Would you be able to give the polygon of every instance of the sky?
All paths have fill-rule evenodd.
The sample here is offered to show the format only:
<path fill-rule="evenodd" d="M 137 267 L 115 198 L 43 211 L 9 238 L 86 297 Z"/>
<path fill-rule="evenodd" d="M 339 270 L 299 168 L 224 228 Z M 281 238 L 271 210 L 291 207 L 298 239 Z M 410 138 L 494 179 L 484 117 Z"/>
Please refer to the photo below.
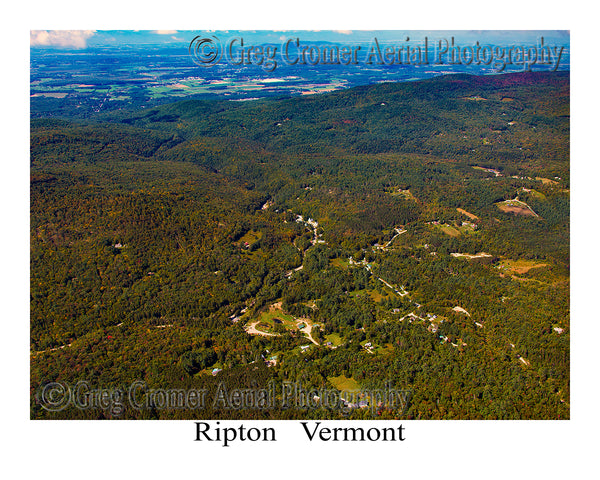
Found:
<path fill-rule="evenodd" d="M 474 44 L 478 41 L 482 44 L 494 45 L 533 44 L 538 43 L 540 38 L 544 36 L 545 42 L 568 47 L 570 43 L 570 35 L 568 31 L 550 30 L 438 30 L 431 31 L 419 30 L 261 30 L 222 30 L 216 31 L 206 30 L 202 31 L 184 30 L 30 30 L 30 47 L 82 49 L 104 46 L 117 46 L 151 44 L 173 44 L 188 43 L 197 35 L 214 35 L 222 39 L 234 37 L 251 37 L 254 42 L 269 43 L 278 43 L 290 38 L 300 37 L 303 41 L 341 42 L 369 42 L 375 37 L 382 42 L 404 42 L 408 36 L 413 41 L 421 41 L 426 37 L 435 39 L 455 37 L 456 41 L 466 44 Z"/>

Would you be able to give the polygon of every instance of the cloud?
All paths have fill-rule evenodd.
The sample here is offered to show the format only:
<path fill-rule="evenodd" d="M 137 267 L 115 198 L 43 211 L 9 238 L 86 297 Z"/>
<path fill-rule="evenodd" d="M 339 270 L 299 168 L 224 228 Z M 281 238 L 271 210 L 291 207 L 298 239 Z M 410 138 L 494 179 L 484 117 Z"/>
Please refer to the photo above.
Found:
<path fill-rule="evenodd" d="M 349 35 L 353 33 L 352 30 L 335 30 L 333 31 L 340 34 Z"/>
<path fill-rule="evenodd" d="M 153 33 L 163 35 L 173 35 L 179 32 L 176 30 L 156 30 L 151 33 Z"/>
<path fill-rule="evenodd" d="M 88 39 L 96 32 L 92 30 L 32 30 L 30 33 L 30 46 L 46 46 L 69 47 L 79 49 L 86 48 Z"/>

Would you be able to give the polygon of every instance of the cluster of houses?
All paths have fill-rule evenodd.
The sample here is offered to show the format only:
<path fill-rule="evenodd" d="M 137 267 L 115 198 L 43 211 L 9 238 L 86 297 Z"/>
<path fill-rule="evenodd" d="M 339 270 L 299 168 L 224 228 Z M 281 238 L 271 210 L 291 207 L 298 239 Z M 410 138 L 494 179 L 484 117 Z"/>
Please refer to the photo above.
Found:
<path fill-rule="evenodd" d="M 439 330 L 439 325 L 445 321 L 442 317 L 438 319 L 437 315 L 429 313 L 425 314 L 426 319 L 421 317 L 412 312 L 403 317 L 399 321 L 403 321 L 406 317 L 411 324 L 413 319 L 418 320 L 424 322 L 429 322 L 429 327 L 428 325 L 427 330 L 434 334 Z M 446 342 L 450 344 L 455 347 L 460 346 L 450 341 L 448 337 L 443 335 L 438 335 L 438 336 L 442 343 Z M 461 340 L 459 343 L 463 346 L 467 346 L 467 344 Z M 399 309 L 395 309 L 391 311 L 394 313 L 399 313 Z M 484 326 L 475 321 L 475 323 L 477 326 L 481 327 Z"/>
<path fill-rule="evenodd" d="M 277 355 L 272 355 L 267 358 L 262 354 L 261 353 L 261 357 L 268 367 L 276 366 L 277 362 Z M 265 350 L 265 353 L 270 354 L 269 350 Z"/>
<path fill-rule="evenodd" d="M 317 234 L 317 228 L 319 227 L 318 222 L 311 218 L 304 220 L 303 215 L 296 215 L 296 223 L 303 223 L 311 228 L 312 228 L 314 236 L 312 243 L 313 245 L 318 243 L 323 244 L 327 243 L 322 239 L 322 234 Z"/>
<path fill-rule="evenodd" d="M 369 401 L 368 397 L 364 393 L 352 392 L 343 392 L 340 398 L 346 408 L 354 409 L 359 408 L 369 408 Z"/>
<path fill-rule="evenodd" d="M 364 349 L 371 354 L 372 354 L 376 353 L 374 352 L 372 342 L 368 342 L 363 345 L 363 347 Z"/>
<path fill-rule="evenodd" d="M 360 400 L 356 403 L 352 402 L 348 402 L 347 400 L 342 399 L 343 402 L 345 407 L 348 408 L 352 409 L 357 408 L 368 408 L 369 404 L 368 400 L 364 399 Z"/>
<path fill-rule="evenodd" d="M 460 224 L 461 227 L 468 227 L 474 230 L 478 229 L 477 224 L 467 221 L 461 221 Z M 446 222 L 447 223 L 442 223 L 438 220 L 433 220 L 435 221 L 426 222 L 427 225 L 432 225 L 436 226 L 449 227 L 450 225 Z M 424 248 L 428 248 L 430 246 L 428 245 L 424 245 Z"/>

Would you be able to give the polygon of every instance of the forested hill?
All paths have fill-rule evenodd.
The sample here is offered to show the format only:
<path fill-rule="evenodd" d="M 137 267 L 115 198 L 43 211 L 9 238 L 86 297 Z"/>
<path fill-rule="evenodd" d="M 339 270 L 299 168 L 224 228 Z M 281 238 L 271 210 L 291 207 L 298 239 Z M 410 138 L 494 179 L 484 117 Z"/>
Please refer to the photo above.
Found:
<path fill-rule="evenodd" d="M 112 134 L 108 127 L 92 132 L 87 129 L 68 130 L 75 136 L 82 135 L 95 144 L 103 141 L 92 137 L 102 136 L 105 142 L 122 142 L 125 136 L 138 134 L 141 139 L 127 139 L 127 155 L 135 154 L 144 157 L 157 154 L 163 159 L 202 162 L 211 168 L 219 164 L 219 150 L 252 152 L 252 156 L 269 160 L 269 154 L 334 156 L 342 152 L 361 154 L 392 153 L 416 153 L 485 164 L 491 167 L 517 169 L 522 165 L 561 170 L 563 176 L 567 174 L 569 109 L 569 77 L 567 72 L 550 73 L 525 73 L 490 76 L 449 75 L 415 82 L 387 83 L 304 97 L 242 102 L 230 101 L 185 101 L 137 112 L 119 112 L 98 118 L 123 125 Z M 148 134 L 136 129 L 125 129 L 124 125 L 153 130 Z M 111 151 L 99 151 L 98 160 Z M 45 123 L 33 121 L 34 127 Z"/>
<path fill-rule="evenodd" d="M 313 388 L 381 388 L 388 379 L 415 392 L 406 416 L 413 418 L 564 418 L 569 416 L 569 75 L 558 72 L 483 76 L 451 75 L 409 83 L 385 83 L 312 96 L 249 101 L 184 101 L 147 109 L 114 112 L 84 121 L 39 119 L 31 121 L 31 391 L 44 382 L 86 380 L 98 386 L 125 385 L 142 377 L 151 387 L 212 385 L 214 367 L 231 383 L 299 381 Z M 317 414 L 300 410 L 260 412 L 202 412 L 209 417 L 297 418 Z M 153 410 L 149 413 L 126 412 L 127 418 L 173 418 L 187 414 Z M 251 378 L 251 359 L 271 359 L 257 378 Z M 49 418 L 47 413 L 32 394 L 32 416 Z M 88 413 L 66 409 L 61 416 L 88 418 Z M 380 411 L 382 417 L 398 418 L 400 411 Z M 336 417 L 336 412 L 319 410 L 319 417 Z"/>
<path fill-rule="evenodd" d="M 259 142 L 266 147 L 277 152 L 334 154 L 341 149 L 357 153 L 403 152 L 433 154 L 453 157 L 470 155 L 473 159 L 493 159 L 501 154 L 514 162 L 530 159 L 536 154 L 535 148 L 514 152 L 509 137 L 497 144 L 471 152 L 469 140 L 478 137 L 483 138 L 495 130 L 506 131 L 508 122 L 517 122 L 522 126 L 560 130 L 568 125 L 569 107 L 569 76 L 563 73 L 533 73 L 481 77 L 461 75 L 444 76 L 416 82 L 387 83 L 301 98 L 282 99 L 278 101 L 228 102 L 181 102 L 145 112 L 143 116 L 123 120 L 136 126 L 166 128 L 174 133 L 183 131 L 192 136 L 197 135 L 248 139 Z M 447 136 L 441 143 L 440 134 Z"/>

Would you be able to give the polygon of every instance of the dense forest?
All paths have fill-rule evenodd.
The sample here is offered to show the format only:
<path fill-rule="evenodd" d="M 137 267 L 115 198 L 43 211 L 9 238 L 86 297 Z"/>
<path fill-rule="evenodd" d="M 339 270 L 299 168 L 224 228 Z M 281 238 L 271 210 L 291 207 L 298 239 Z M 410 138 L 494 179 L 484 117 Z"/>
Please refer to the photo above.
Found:
<path fill-rule="evenodd" d="M 385 83 L 312 96 L 239 102 L 189 100 L 152 108 L 113 112 L 85 120 L 41 119 L 31 120 L 31 418 L 359 418 L 476 419 L 569 419 L 569 75 L 561 72 L 483 76 L 451 75 L 410 83 Z M 56 412 L 44 408 L 43 386 L 51 382 L 74 386 L 83 381 L 92 389 L 127 390 L 138 380 L 151 389 L 205 389 L 211 399 L 222 389 L 272 389 L 278 399 L 269 408 L 228 408 L 210 403 L 196 409 L 162 408 L 147 394 L 145 408 L 69 407 Z M 360 399 L 338 408 L 318 402 L 312 407 L 281 405 L 282 388 L 290 382 L 312 391 L 327 389 Z M 410 391 L 410 403 L 401 407 L 377 403 L 367 392 L 389 387 Z"/>

